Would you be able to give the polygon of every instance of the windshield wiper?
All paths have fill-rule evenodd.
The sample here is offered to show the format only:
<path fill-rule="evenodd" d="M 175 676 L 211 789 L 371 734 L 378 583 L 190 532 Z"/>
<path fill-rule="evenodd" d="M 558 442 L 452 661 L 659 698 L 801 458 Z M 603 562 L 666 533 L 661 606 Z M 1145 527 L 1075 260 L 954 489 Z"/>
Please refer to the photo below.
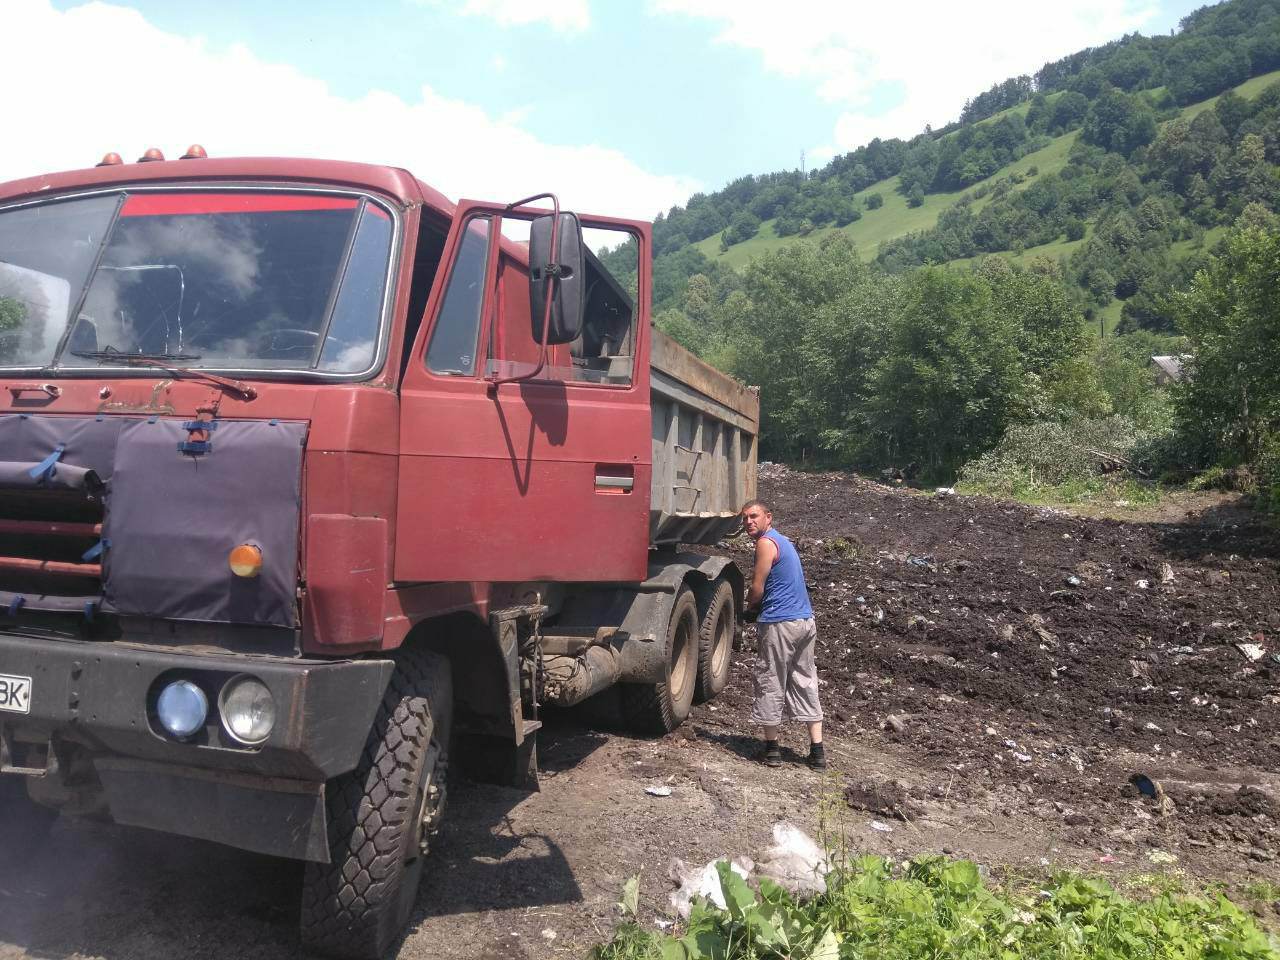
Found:
<path fill-rule="evenodd" d="M 201 359 L 201 355 L 193 354 L 145 353 L 130 353 L 110 349 L 97 351 L 69 351 L 74 356 L 86 359 L 148 366 L 174 362 L 187 362 Z"/>
<path fill-rule="evenodd" d="M 222 377 L 206 371 L 183 366 L 172 366 L 173 361 L 191 361 L 200 359 L 201 355 L 192 354 L 138 353 L 129 353 L 112 350 L 98 351 L 71 351 L 73 355 L 82 358 L 134 367 L 152 367 L 160 369 L 176 378 L 201 379 L 238 395 L 247 401 L 257 398 L 257 392 L 255 388 L 240 381 Z"/>

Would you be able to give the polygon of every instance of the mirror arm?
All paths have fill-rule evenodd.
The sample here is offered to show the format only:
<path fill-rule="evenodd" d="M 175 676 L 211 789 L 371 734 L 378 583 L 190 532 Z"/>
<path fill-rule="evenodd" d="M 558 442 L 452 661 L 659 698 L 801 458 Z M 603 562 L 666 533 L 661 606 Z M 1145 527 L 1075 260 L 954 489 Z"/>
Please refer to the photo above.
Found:
<path fill-rule="evenodd" d="M 538 376 L 546 366 L 550 323 L 556 283 L 558 283 L 560 271 L 558 260 L 560 232 L 560 208 L 558 197 L 552 193 L 544 193 L 525 198 L 507 205 L 506 211 L 524 206 L 533 201 L 543 199 L 550 199 L 553 206 L 553 213 L 550 258 L 551 262 L 545 269 L 545 281 L 548 286 L 544 310 L 543 327 L 538 364 L 531 372 L 504 378 L 493 376 L 486 378 L 488 384 L 487 391 L 490 397 L 496 396 L 498 388 L 503 384 L 528 381 Z"/>

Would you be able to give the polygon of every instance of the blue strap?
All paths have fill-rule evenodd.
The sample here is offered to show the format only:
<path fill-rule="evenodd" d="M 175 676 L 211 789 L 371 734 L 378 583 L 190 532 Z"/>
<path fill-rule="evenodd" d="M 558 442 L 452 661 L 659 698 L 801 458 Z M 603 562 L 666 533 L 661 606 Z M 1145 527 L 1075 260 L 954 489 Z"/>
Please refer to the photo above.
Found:
<path fill-rule="evenodd" d="M 96 558 L 102 554 L 104 550 L 110 547 L 110 542 L 108 538 L 103 538 L 85 552 L 81 558 L 81 562 L 87 562 Z"/>
<path fill-rule="evenodd" d="M 218 422 L 215 418 L 207 421 L 200 420 L 184 422 L 183 428 L 190 432 L 199 431 L 211 432 L 217 428 Z"/>
<path fill-rule="evenodd" d="M 86 622 L 92 622 L 96 611 L 97 602 L 91 600 L 84 603 L 84 618 Z"/>
<path fill-rule="evenodd" d="M 65 444 L 58 444 L 52 452 L 38 464 L 28 471 L 29 476 L 38 482 L 43 483 L 53 476 L 56 470 L 56 464 L 65 449 Z"/>
<path fill-rule="evenodd" d="M 12 598 L 7 609 L 7 616 L 16 616 L 19 610 L 25 602 L 25 597 L 21 595 L 17 595 Z"/>
<path fill-rule="evenodd" d="M 154 414 L 148 418 L 146 422 L 149 424 L 154 424 L 158 422 L 159 416 Z"/>
<path fill-rule="evenodd" d="M 178 452 L 194 456 L 206 454 L 212 452 L 212 442 L 207 440 L 199 441 L 188 440 L 179 442 L 177 445 Z"/>

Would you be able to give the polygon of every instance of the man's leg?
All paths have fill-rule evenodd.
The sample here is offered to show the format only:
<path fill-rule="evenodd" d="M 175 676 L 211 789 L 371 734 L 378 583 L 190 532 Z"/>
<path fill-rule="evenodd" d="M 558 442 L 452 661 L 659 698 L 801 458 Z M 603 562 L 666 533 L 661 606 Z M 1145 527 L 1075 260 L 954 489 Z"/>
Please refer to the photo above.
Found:
<path fill-rule="evenodd" d="M 788 623 L 792 645 L 789 658 L 790 666 L 786 691 L 787 714 L 807 724 L 810 742 L 809 766 L 824 770 L 826 765 L 822 734 L 822 713 L 814 652 L 816 645 L 816 626 L 812 619 Z"/>
<path fill-rule="evenodd" d="M 759 628 L 758 655 L 753 676 L 755 691 L 755 696 L 751 713 L 751 723 L 760 725 L 765 742 L 760 758 L 768 765 L 777 766 L 781 764 L 779 739 L 785 688 L 787 660 L 781 647 L 778 624 L 761 624 Z"/>

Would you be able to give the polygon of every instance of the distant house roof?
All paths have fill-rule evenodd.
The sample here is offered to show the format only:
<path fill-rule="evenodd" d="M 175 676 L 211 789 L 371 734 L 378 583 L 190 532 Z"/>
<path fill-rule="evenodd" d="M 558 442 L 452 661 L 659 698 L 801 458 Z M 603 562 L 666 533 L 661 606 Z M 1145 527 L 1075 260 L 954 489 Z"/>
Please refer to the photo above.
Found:
<path fill-rule="evenodd" d="M 1189 359 L 1189 355 L 1153 355 L 1150 360 L 1157 369 L 1157 378 L 1162 382 L 1178 382 L 1182 380 L 1184 375 L 1184 362 Z"/>

